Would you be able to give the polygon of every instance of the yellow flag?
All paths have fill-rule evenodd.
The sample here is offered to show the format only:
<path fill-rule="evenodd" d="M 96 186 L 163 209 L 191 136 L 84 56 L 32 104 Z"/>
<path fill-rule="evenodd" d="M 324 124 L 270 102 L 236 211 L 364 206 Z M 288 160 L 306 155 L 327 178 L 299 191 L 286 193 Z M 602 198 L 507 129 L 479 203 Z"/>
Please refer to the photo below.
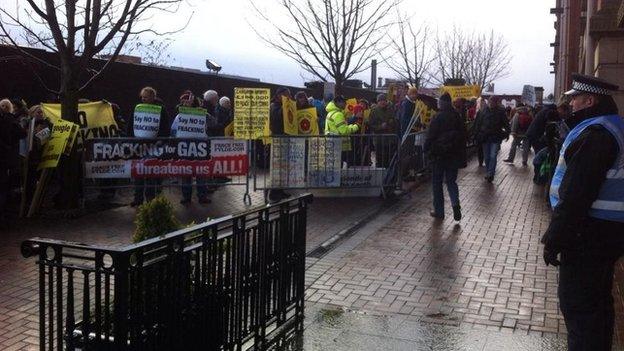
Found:
<path fill-rule="evenodd" d="M 285 96 L 282 96 L 282 109 L 283 115 L 284 133 L 288 135 L 298 135 L 298 125 L 296 117 L 297 116 L 296 101 L 292 100 Z"/>
<path fill-rule="evenodd" d="M 319 135 L 319 129 L 318 122 L 317 111 L 315 107 L 298 110 L 297 109 L 298 131 L 299 135 Z"/>

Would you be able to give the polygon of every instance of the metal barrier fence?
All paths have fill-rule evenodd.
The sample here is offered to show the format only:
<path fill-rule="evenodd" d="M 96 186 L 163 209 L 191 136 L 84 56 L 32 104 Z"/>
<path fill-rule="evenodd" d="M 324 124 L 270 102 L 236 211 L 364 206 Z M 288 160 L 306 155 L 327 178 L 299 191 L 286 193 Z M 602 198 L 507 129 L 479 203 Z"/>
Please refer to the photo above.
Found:
<path fill-rule="evenodd" d="M 22 242 L 23 257 L 37 257 L 39 269 L 39 333 L 41 350 L 236 350 L 252 348 L 261 350 L 274 348 L 288 334 L 303 330 L 306 224 L 307 207 L 313 197 L 309 194 L 233 216 L 229 216 L 163 236 L 120 248 L 99 247 L 61 241 L 36 238 Z"/>
<path fill-rule="evenodd" d="M 362 188 L 374 188 L 393 187 L 397 186 L 396 177 L 388 177 L 388 174 L 397 171 L 391 166 L 399 148 L 399 137 L 393 134 L 375 135 L 365 135 L 353 135 L 346 137 L 330 135 L 318 136 L 272 136 L 270 145 L 262 145 L 256 149 L 254 159 L 263 159 L 264 163 L 256 164 L 252 169 L 254 186 L 254 190 L 277 189 Z"/>

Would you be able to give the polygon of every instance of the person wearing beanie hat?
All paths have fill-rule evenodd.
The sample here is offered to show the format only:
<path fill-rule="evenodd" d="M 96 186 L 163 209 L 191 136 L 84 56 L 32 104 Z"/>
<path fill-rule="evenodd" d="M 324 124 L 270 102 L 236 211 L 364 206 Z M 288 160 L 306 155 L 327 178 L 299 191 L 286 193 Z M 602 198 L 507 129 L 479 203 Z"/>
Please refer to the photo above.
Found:
<path fill-rule="evenodd" d="M 453 108 L 450 95 L 445 93 L 439 98 L 439 111 L 432 119 L 428 131 L 423 150 L 431 159 L 433 201 L 433 211 L 429 214 L 436 219 L 444 219 L 444 203 L 443 182 L 446 183 L 453 211 L 454 219 L 458 222 L 462 217 L 459 196 L 459 190 L 456 182 L 459 169 L 466 167 L 467 160 L 466 155 L 466 132 L 464 123 L 458 112 Z"/>
<path fill-rule="evenodd" d="M 550 223 L 541 240 L 544 245 L 543 259 L 545 263 L 559 268 L 559 284 L 558 288 L 559 306 L 565 320 L 569 350 L 611 350 L 614 330 L 614 311 L 612 289 L 615 264 L 624 253 L 624 119 L 620 116 L 612 95 L 618 91 L 618 86 L 597 77 L 573 74 L 572 89 L 565 94 L 569 97 L 572 113 L 565 122 L 571 128 L 559 152 L 559 159 L 550 186 L 550 204 L 553 210 Z"/>

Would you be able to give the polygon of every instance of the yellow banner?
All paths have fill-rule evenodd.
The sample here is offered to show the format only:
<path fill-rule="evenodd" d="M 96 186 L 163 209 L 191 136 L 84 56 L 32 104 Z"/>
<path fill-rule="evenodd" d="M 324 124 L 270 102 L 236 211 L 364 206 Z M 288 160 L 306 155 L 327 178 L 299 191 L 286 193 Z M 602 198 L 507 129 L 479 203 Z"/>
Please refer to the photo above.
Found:
<path fill-rule="evenodd" d="M 51 168 L 57 167 L 60 158 L 67 148 L 71 149 L 71 145 L 69 143 L 75 140 L 72 135 L 72 131 L 76 133 L 78 126 L 71 122 L 60 119 L 57 119 L 54 123 L 51 135 L 43 150 L 40 164 L 39 164 L 38 169 Z"/>
<path fill-rule="evenodd" d="M 353 116 L 354 113 L 353 112 L 355 107 L 358 103 L 357 99 L 355 98 L 351 98 L 346 100 L 345 114 L 345 118 L 347 118 L 347 119 L 352 116 Z"/>
<path fill-rule="evenodd" d="M 444 86 L 440 87 L 440 92 L 442 95 L 445 91 L 450 95 L 452 100 L 455 100 L 457 98 L 463 98 L 468 99 L 472 97 L 477 97 L 481 96 L 481 87 L 478 85 L 465 85 L 463 86 Z"/>
<path fill-rule="evenodd" d="M 265 123 L 268 123 L 270 111 L 270 90 L 261 88 L 234 88 L 234 117 L 233 134 L 236 139 L 255 139 L 263 137 L 265 130 Z"/>
<path fill-rule="evenodd" d="M 117 137 L 120 133 L 117 125 L 114 119 L 113 112 L 110 104 L 106 102 L 100 101 L 88 103 L 78 105 L 78 131 L 76 143 L 79 148 L 82 147 L 83 140 L 97 138 Z M 58 120 L 62 119 L 61 112 L 61 104 L 47 104 L 43 103 L 42 107 L 45 117 L 49 118 L 54 124 Z"/>
<path fill-rule="evenodd" d="M 296 101 L 292 100 L 285 96 L 282 96 L 282 109 L 283 117 L 284 133 L 288 135 L 298 135 L 298 127 Z"/>
<path fill-rule="evenodd" d="M 298 110 L 297 109 L 298 131 L 298 135 L 319 135 L 319 129 L 318 122 L 317 111 L 315 107 Z"/>

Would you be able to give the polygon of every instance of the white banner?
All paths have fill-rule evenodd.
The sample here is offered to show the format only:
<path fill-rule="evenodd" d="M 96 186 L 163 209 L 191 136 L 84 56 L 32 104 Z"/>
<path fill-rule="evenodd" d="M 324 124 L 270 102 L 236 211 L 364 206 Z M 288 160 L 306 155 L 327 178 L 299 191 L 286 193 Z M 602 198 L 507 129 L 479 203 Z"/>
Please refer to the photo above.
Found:
<path fill-rule="evenodd" d="M 206 130 L 206 110 L 199 108 L 180 107 L 175 123 L 176 125 L 176 137 L 181 138 L 203 138 L 207 137 Z"/>
<path fill-rule="evenodd" d="M 301 188 L 305 187 L 305 139 L 301 138 L 273 138 L 271 149 L 270 176 L 270 187 L 275 188 Z"/>
<path fill-rule="evenodd" d="M 341 138 L 331 138 L 320 137 L 309 139 L 308 164 L 308 187 L 340 187 L 341 169 L 342 164 L 341 159 L 342 143 Z"/>

